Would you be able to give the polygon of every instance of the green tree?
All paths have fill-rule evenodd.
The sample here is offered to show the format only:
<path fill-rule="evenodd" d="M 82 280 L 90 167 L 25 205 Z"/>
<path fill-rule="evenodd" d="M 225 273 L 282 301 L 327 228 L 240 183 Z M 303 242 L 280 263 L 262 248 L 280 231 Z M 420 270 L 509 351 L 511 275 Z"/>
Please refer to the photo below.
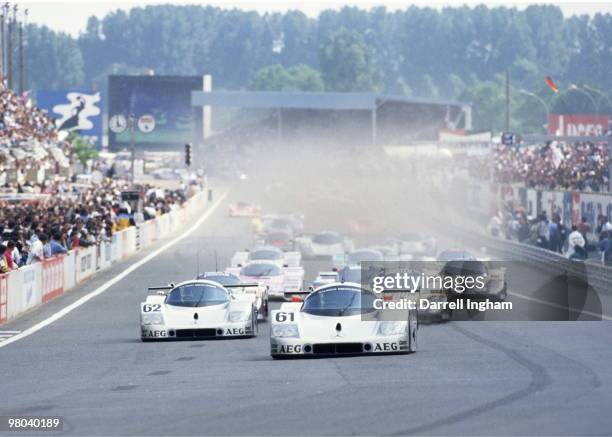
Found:
<path fill-rule="evenodd" d="M 343 28 L 329 35 L 321 44 L 319 48 L 319 61 L 326 89 L 333 91 L 373 91 L 380 88 L 381 76 L 373 60 L 373 51 L 363 40 L 359 33 Z"/>
<path fill-rule="evenodd" d="M 281 64 L 277 64 L 259 69 L 248 89 L 262 91 L 323 91 L 324 85 L 320 73 L 312 68 L 302 64 L 286 69 Z"/>
<path fill-rule="evenodd" d="M 69 137 L 72 145 L 72 153 L 76 155 L 78 160 L 81 164 L 86 165 L 87 161 L 95 158 L 98 154 L 94 144 L 78 134 L 74 132 L 72 132 Z"/>

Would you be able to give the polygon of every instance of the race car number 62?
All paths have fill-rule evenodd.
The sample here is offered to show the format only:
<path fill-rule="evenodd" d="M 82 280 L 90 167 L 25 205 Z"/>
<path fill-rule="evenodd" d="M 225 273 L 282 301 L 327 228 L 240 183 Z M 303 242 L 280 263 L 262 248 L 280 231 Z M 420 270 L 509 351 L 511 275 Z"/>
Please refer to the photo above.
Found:
<path fill-rule="evenodd" d="M 292 322 L 294 321 L 294 313 L 291 313 L 280 312 L 276 313 L 276 321 L 279 322 L 284 322 L 288 320 Z"/>
<path fill-rule="evenodd" d="M 155 312 L 160 311 L 161 307 L 161 305 L 159 304 L 147 304 L 143 306 L 143 312 Z"/>

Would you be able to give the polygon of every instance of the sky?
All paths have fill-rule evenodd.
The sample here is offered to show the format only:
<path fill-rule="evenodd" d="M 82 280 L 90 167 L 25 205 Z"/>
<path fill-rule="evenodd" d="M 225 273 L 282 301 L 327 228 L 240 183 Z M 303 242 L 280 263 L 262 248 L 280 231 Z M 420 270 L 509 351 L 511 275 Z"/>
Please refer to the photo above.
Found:
<path fill-rule="evenodd" d="M 412 1 L 381 1 L 369 0 L 347 1 L 298 1 L 269 0 L 265 1 L 249 0 L 236 1 L 232 0 L 217 0 L 209 2 L 181 1 L 172 0 L 160 1 L 108 1 L 66 0 L 62 1 L 44 0 L 33 1 L 26 0 L 10 2 L 19 4 L 19 10 L 28 9 L 28 21 L 38 24 L 45 25 L 55 30 L 66 32 L 74 36 L 85 30 L 87 20 L 92 14 L 100 18 L 108 13 L 119 9 L 128 10 L 133 7 L 138 7 L 150 4 L 198 4 L 257 11 L 261 13 L 270 12 L 282 12 L 292 9 L 302 10 L 307 16 L 316 17 L 323 9 L 338 9 L 344 6 L 355 6 L 367 9 L 378 6 L 384 6 L 391 10 L 404 9 L 412 5 L 436 7 L 474 5 L 484 3 L 490 6 L 514 6 L 518 8 L 524 8 L 530 4 L 547 2 L 510 1 L 467 1 L 463 0 L 427 1 L 418 0 Z M 608 1 L 591 1 L 587 2 L 565 1 L 548 2 L 560 6 L 565 16 L 585 14 L 593 15 L 598 12 L 612 13 L 612 2 Z"/>

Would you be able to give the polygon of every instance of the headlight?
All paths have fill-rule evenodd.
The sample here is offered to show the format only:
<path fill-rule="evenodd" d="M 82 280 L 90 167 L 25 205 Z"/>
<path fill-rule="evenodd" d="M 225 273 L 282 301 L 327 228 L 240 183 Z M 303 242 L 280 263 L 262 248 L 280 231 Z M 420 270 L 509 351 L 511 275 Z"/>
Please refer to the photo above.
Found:
<path fill-rule="evenodd" d="M 272 325 L 272 336 L 277 337 L 299 337 L 299 332 L 296 324 L 282 324 L 280 325 Z"/>
<path fill-rule="evenodd" d="M 250 312 L 238 311 L 231 311 L 229 314 L 229 321 L 232 322 L 243 322 L 248 320 L 250 316 Z"/>
<path fill-rule="evenodd" d="M 403 333 L 406 331 L 407 323 L 399 321 L 383 321 L 385 322 L 380 322 L 379 327 L 379 335 L 385 336 L 398 335 Z"/>
<path fill-rule="evenodd" d="M 141 317 L 142 323 L 144 325 L 157 325 L 164 324 L 164 319 L 162 314 L 160 313 L 143 313 Z"/>

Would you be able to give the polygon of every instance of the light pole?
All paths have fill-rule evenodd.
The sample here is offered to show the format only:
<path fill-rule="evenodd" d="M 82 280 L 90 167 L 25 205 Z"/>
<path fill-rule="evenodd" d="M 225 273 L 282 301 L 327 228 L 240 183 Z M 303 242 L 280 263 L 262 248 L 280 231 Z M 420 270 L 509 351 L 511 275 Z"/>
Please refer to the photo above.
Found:
<path fill-rule="evenodd" d="M 135 174 L 135 117 L 133 113 L 130 113 L 128 119 L 128 128 L 130 131 L 130 139 L 131 161 L 131 185 L 132 189 L 134 188 Z"/>
<path fill-rule="evenodd" d="M 599 95 L 600 96 L 606 101 L 610 109 L 612 110 L 612 101 L 609 95 L 600 90 L 595 88 L 588 85 L 583 85 L 584 88 Z"/>
<path fill-rule="evenodd" d="M 576 85 L 577 84 L 574 84 L 570 85 L 569 90 L 573 90 L 581 92 L 583 95 L 587 96 L 593 105 L 596 115 L 599 115 L 599 107 L 590 93 Z"/>
<path fill-rule="evenodd" d="M 523 89 L 519 89 L 519 93 L 529 96 L 536 99 L 538 101 L 544 106 L 546 113 L 546 124 L 548 127 L 550 112 L 550 108 L 547 102 L 540 97 L 536 94 L 527 90 Z"/>

